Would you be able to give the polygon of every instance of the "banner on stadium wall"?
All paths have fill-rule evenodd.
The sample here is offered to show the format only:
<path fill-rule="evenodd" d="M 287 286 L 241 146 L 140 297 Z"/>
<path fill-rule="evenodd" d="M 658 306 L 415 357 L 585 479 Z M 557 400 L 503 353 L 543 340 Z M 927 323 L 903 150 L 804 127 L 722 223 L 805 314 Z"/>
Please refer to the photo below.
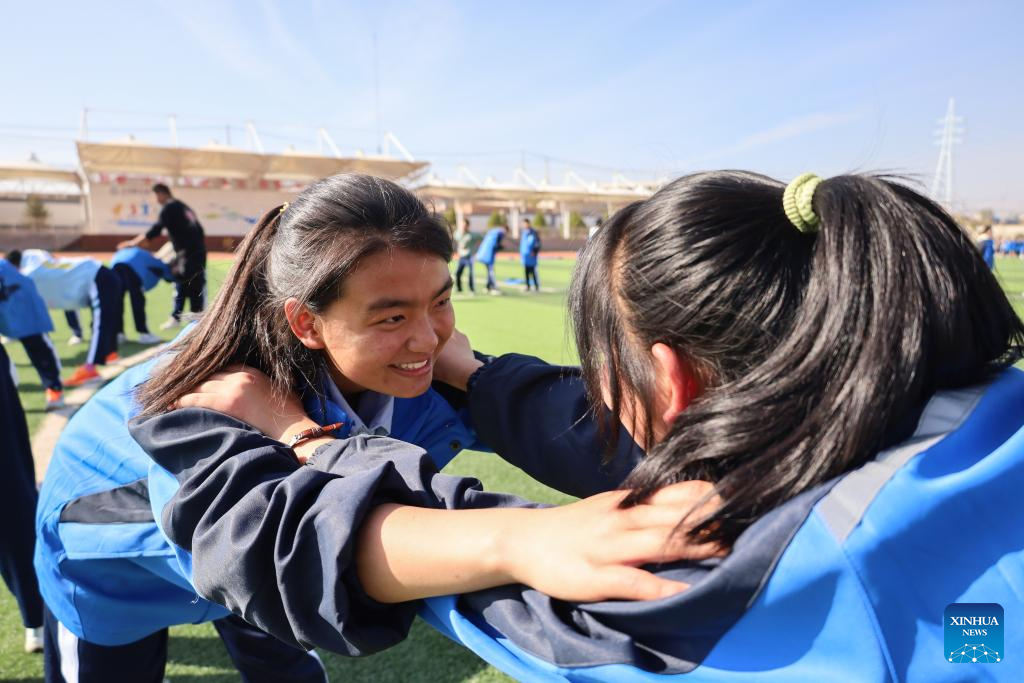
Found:
<path fill-rule="evenodd" d="M 264 212 L 294 198 L 294 193 L 271 188 L 265 189 L 219 189 L 195 187 L 172 188 L 175 197 L 183 201 L 195 212 L 207 235 L 238 236 L 246 234 L 256 223 Z M 135 235 L 147 229 L 157 220 L 160 208 L 151 189 L 153 181 L 127 178 L 111 183 L 91 183 L 89 189 L 89 233 Z"/>

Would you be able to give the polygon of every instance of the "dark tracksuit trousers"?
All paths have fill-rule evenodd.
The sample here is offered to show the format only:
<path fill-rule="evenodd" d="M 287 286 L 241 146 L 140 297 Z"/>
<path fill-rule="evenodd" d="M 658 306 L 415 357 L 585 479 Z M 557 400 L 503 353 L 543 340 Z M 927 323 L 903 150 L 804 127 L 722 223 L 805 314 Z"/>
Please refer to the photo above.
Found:
<path fill-rule="evenodd" d="M 42 333 L 24 337 L 19 340 L 22 344 L 31 363 L 37 372 L 44 388 L 56 391 L 61 391 L 63 387 L 60 377 L 61 365 L 59 357 L 52 343 L 47 334 Z M 6 364 L 0 371 L 6 373 L 7 369 Z"/>
<path fill-rule="evenodd" d="M 458 292 L 463 292 L 462 281 L 463 272 L 468 268 L 468 284 L 470 292 L 475 292 L 474 271 L 474 265 L 472 256 L 464 256 L 459 258 L 456 274 L 456 283 Z"/>
<path fill-rule="evenodd" d="M 135 683 L 163 683 L 167 660 L 168 630 L 163 629 L 133 643 L 117 646 L 105 646 L 78 639 L 56 620 L 48 608 L 45 612 L 44 643 L 44 666 L 46 683 L 105 683 L 120 678 Z M 234 614 L 213 622 L 232 661 L 241 675 L 242 683 L 276 683 L 284 681 L 300 683 L 326 683 L 327 675 L 318 656 L 283 642 L 249 624 Z"/>
<path fill-rule="evenodd" d="M 489 291 L 497 289 L 495 270 L 495 264 L 493 263 L 485 264 L 487 272 L 486 290 Z"/>
<path fill-rule="evenodd" d="M 67 323 L 70 329 L 75 336 L 82 338 L 82 329 L 77 310 L 65 310 L 64 313 Z"/>
<path fill-rule="evenodd" d="M 0 534 L 0 574 L 15 598 L 19 608 L 23 625 L 27 628 L 37 628 L 43 624 L 43 605 L 33 564 L 35 536 L 35 512 L 37 497 L 34 468 L 26 420 L 14 382 L 9 369 L 11 361 L 0 344 L 0 459 L 3 463 L 3 474 L 0 478 L 0 517 L 3 521 L 3 530 Z"/>
<path fill-rule="evenodd" d="M 529 289 L 531 285 L 531 279 L 532 277 L 533 288 L 539 292 L 539 282 L 537 276 L 536 265 L 524 265 L 526 287 Z"/>
<path fill-rule="evenodd" d="M 85 363 L 100 365 L 105 364 L 107 355 L 118 350 L 117 340 L 123 309 L 123 294 L 119 277 L 107 267 L 100 267 L 96 275 L 90 295 L 92 310 L 92 334 Z"/>
<path fill-rule="evenodd" d="M 127 263 L 119 263 L 114 265 L 112 269 L 119 279 L 124 292 L 128 294 L 136 330 L 140 335 L 149 333 L 146 317 L 146 312 L 145 308 L 146 302 L 142 281 L 138 274 Z M 123 333 L 125 328 L 124 323 L 124 313 L 122 309 L 122 315 L 119 320 L 118 332 Z"/>
<path fill-rule="evenodd" d="M 185 255 L 180 255 L 175 267 L 176 281 L 176 290 L 172 314 L 175 319 L 180 320 L 187 299 L 191 312 L 196 313 L 204 311 L 205 301 L 206 279 L 205 274 L 207 253 L 203 251 Z"/>

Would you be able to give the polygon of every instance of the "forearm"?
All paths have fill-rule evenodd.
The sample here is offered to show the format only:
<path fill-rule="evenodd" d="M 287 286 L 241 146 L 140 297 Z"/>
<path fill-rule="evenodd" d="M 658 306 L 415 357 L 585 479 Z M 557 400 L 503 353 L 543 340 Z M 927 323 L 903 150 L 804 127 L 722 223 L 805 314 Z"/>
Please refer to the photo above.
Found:
<path fill-rule="evenodd" d="M 356 540 L 354 563 L 361 590 L 378 603 L 387 604 L 446 594 L 464 594 L 508 584 L 524 584 L 558 599 L 585 602 L 613 599 L 657 599 L 683 591 L 687 585 L 659 578 L 638 567 L 650 563 L 665 563 L 683 559 L 702 559 L 721 552 L 717 546 L 692 546 L 679 522 L 697 505 L 716 506 L 720 501 L 711 499 L 712 486 L 706 482 L 685 482 L 664 488 L 643 504 L 626 510 L 619 507 L 626 491 L 605 492 L 565 506 L 535 509 L 519 507 L 489 508 L 475 507 L 472 498 L 460 498 L 461 508 L 443 510 L 382 504 L 367 513 Z M 522 501 L 504 501 L 521 507 Z"/>
<path fill-rule="evenodd" d="M 538 510 L 524 509 L 439 510 L 396 505 L 381 505 L 368 515 L 362 526 L 357 543 L 356 561 L 359 580 L 369 596 L 380 602 L 391 603 L 449 594 L 469 592 L 516 582 L 509 555 L 516 529 L 529 527 Z"/>
<path fill-rule="evenodd" d="M 143 248 L 148 249 L 150 245 L 150 241 L 147 237 L 145 233 L 143 233 L 132 238 L 118 243 L 117 248 L 121 249 L 139 246 Z"/>

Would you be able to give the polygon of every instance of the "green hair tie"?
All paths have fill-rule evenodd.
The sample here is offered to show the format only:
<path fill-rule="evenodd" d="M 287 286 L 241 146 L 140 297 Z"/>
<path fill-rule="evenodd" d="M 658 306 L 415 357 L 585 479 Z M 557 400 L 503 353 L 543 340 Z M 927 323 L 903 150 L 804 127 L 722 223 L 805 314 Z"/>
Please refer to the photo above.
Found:
<path fill-rule="evenodd" d="M 797 229 L 804 233 L 818 232 L 819 218 L 814 212 L 812 204 L 813 196 L 817 187 L 823 180 L 814 173 L 807 172 L 800 175 L 790 182 L 785 189 L 783 197 L 783 206 L 786 216 Z"/>

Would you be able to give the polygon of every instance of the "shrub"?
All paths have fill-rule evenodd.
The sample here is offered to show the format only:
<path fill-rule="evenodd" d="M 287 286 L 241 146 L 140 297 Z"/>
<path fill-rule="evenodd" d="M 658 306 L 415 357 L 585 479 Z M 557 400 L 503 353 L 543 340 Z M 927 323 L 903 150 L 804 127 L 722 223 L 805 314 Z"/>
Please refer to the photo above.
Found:
<path fill-rule="evenodd" d="M 490 216 L 487 223 L 488 227 L 492 227 L 508 226 L 508 220 L 506 214 L 498 210 L 494 210 Z"/>

